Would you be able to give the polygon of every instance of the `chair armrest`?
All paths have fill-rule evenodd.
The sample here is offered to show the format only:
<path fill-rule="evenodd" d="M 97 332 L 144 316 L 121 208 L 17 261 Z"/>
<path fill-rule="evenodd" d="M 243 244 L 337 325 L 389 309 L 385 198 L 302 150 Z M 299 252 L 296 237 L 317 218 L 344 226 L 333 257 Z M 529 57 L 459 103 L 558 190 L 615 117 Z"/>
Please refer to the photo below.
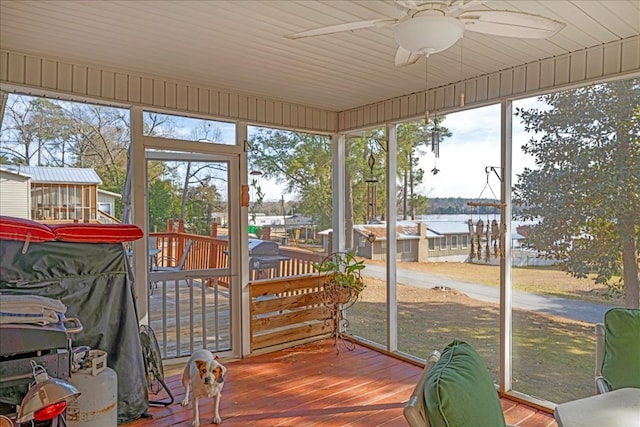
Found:
<path fill-rule="evenodd" d="M 424 398 L 424 387 L 429 371 L 436 363 L 440 357 L 440 352 L 434 350 L 428 357 L 422 374 L 403 410 L 403 414 L 410 427 L 429 427 Z"/>
<path fill-rule="evenodd" d="M 612 390 L 610 388 L 606 380 L 601 376 L 599 376 L 595 378 L 596 389 L 599 394 L 603 394 L 608 392 Z"/>
<path fill-rule="evenodd" d="M 604 324 L 598 322 L 595 326 L 596 349 L 595 372 L 595 376 L 601 376 L 601 370 L 604 359 L 605 345 L 605 333 Z"/>
<path fill-rule="evenodd" d="M 596 349 L 595 362 L 595 380 L 596 392 L 600 394 L 610 391 L 608 385 L 602 376 L 602 372 L 601 371 L 604 359 L 605 345 L 605 331 L 604 324 L 600 323 L 596 323 L 595 326 Z"/>
<path fill-rule="evenodd" d="M 176 265 L 177 265 L 178 260 L 176 258 L 169 256 L 163 256 L 156 259 L 156 264 L 159 266 L 172 267 Z"/>

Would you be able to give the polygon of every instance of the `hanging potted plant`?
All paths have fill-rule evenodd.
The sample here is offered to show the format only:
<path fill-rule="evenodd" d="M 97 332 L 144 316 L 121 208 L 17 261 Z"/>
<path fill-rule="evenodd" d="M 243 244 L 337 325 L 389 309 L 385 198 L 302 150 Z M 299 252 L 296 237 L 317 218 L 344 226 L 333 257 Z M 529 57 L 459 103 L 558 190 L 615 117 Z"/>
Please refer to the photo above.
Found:
<path fill-rule="evenodd" d="M 361 293 L 365 287 L 361 272 L 365 267 L 364 261 L 357 260 L 353 252 L 337 252 L 330 255 L 318 264 L 314 264 L 314 268 L 321 273 L 326 273 L 324 277 L 324 300 L 327 305 L 341 305 L 341 309 L 345 309 L 351 307 L 360 297 Z"/>

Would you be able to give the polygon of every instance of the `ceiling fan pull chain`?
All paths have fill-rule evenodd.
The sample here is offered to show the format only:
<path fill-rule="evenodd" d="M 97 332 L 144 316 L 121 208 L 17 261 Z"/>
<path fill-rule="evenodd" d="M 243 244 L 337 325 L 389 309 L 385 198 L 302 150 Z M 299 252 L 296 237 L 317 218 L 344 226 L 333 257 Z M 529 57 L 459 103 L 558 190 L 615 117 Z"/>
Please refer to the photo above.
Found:
<path fill-rule="evenodd" d="M 463 38 L 461 38 L 460 41 L 460 78 L 461 84 L 460 103 L 460 107 L 464 107 L 465 103 L 465 95 L 464 90 L 465 86 L 463 72 Z"/>
<path fill-rule="evenodd" d="M 429 119 L 428 98 L 428 89 L 429 91 L 428 84 L 428 61 L 429 55 L 426 55 L 425 62 L 425 125 L 428 125 Z"/>

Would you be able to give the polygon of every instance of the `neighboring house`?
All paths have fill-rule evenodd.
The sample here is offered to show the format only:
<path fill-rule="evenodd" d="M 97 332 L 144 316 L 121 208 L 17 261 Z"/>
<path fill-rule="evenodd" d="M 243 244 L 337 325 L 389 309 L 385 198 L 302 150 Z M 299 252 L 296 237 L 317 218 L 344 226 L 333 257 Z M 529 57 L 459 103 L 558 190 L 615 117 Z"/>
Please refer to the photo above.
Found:
<path fill-rule="evenodd" d="M 332 248 L 331 247 L 330 243 L 332 236 L 332 229 L 327 229 L 320 231 L 317 233 L 317 237 L 319 240 L 324 253 L 330 253 Z"/>
<path fill-rule="evenodd" d="M 97 190 L 98 206 L 98 221 L 102 223 L 110 223 L 119 222 L 119 219 L 115 218 L 115 203 L 117 199 L 121 199 L 122 196 L 120 194 L 112 192 L 106 190 L 102 190 L 98 188 Z"/>
<path fill-rule="evenodd" d="M 18 173 L 19 172 L 4 167 L 0 167 L 0 215 L 10 216 L 27 219 L 30 219 L 31 205 L 31 199 L 28 195 L 30 194 L 31 179 L 30 175 Z"/>
<path fill-rule="evenodd" d="M 470 239 L 468 225 L 461 221 L 422 221 L 397 221 L 396 236 L 397 244 L 396 257 L 397 261 L 418 262 L 441 261 L 468 261 L 470 256 Z M 387 251 L 386 226 L 385 222 L 376 224 L 354 225 L 354 246 L 356 250 L 356 255 L 364 258 L 378 260 L 385 260 Z M 540 259 L 532 260 L 537 256 L 531 251 L 526 253 L 519 249 L 523 236 L 514 232 L 511 239 L 513 256 L 518 258 L 518 265 L 540 265 Z M 329 242 L 331 238 L 331 229 L 318 232 L 325 253 L 329 250 Z M 475 259 L 471 262 L 485 263 L 494 261 L 493 257 L 488 262 L 484 257 L 480 260 Z"/>
<path fill-rule="evenodd" d="M 354 225 L 354 245 L 356 249 L 356 255 L 369 259 L 380 260 L 385 260 L 387 248 L 386 229 L 386 223 L 376 224 Z M 419 243 L 418 225 L 414 222 L 406 221 L 398 221 L 396 228 L 397 249 L 396 256 L 398 261 L 418 261 Z"/>
<path fill-rule="evenodd" d="M 251 214 L 249 216 L 249 225 L 256 226 L 284 226 L 286 220 L 284 216 L 280 215 L 268 216 L 263 213 L 255 213 L 255 215 Z"/>
<path fill-rule="evenodd" d="M 226 228 L 228 225 L 227 213 L 225 212 L 215 212 L 211 214 L 211 221 L 214 222 L 220 227 Z"/>
<path fill-rule="evenodd" d="M 100 205 L 109 212 L 105 211 L 109 216 L 114 212 L 115 200 L 120 195 L 97 189 L 102 182 L 93 168 L 45 167 L 6 165 L 1 168 L 0 190 L 1 204 L 0 212 L 4 215 L 18 216 L 48 223 L 77 221 L 82 222 L 97 222 L 99 218 L 98 210 Z"/>
<path fill-rule="evenodd" d="M 455 260 L 462 261 L 468 258 L 470 251 L 469 245 L 470 245 L 469 229 L 466 223 L 458 221 L 433 221 L 425 224 L 427 228 L 426 235 L 428 251 L 426 255 L 421 253 L 421 261 L 435 258 L 439 261 L 448 260 Z"/>
<path fill-rule="evenodd" d="M 457 260 L 464 260 L 468 255 L 468 228 L 466 224 L 453 222 L 426 223 L 419 221 L 398 221 L 396 229 L 397 248 L 396 257 L 398 261 L 426 262 L 436 257 L 438 261 L 453 257 Z M 376 224 L 354 225 L 354 243 L 357 249 L 355 254 L 366 258 L 385 261 L 387 248 L 386 231 L 386 223 Z"/>

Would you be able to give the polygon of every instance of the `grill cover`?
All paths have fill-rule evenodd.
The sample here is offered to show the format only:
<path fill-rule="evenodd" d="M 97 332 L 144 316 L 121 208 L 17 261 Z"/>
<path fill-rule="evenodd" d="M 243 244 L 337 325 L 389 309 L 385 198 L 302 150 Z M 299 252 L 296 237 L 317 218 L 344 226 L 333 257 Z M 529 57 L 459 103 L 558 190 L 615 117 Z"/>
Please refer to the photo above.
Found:
<path fill-rule="evenodd" d="M 60 300 L 67 308 L 67 317 L 77 317 L 84 327 L 83 331 L 72 336 L 73 347 L 85 345 L 108 352 L 107 365 L 116 371 L 118 378 L 118 424 L 139 418 L 148 408 L 147 388 L 132 281 L 122 243 L 73 243 L 56 241 L 30 244 L 26 253 L 21 253 L 25 242 L 5 240 L 0 240 L 0 292 L 10 294 L 33 294 Z"/>
<path fill-rule="evenodd" d="M 280 261 L 287 260 L 290 258 L 279 255 L 279 245 L 272 241 L 256 239 L 249 239 L 249 271 L 258 271 L 260 275 L 265 274 L 266 270 L 273 269 L 275 270 L 275 277 L 280 275 L 279 269 Z M 254 277 L 254 279 L 265 278 L 269 278 L 267 277 Z"/>

